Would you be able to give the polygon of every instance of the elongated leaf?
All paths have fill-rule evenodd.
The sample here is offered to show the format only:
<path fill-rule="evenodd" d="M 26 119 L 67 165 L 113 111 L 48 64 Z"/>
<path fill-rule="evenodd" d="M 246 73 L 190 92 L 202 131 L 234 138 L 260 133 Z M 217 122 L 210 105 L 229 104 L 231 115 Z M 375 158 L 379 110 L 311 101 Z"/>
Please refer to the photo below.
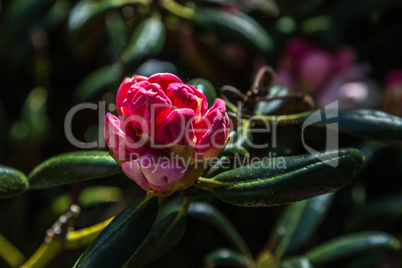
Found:
<path fill-rule="evenodd" d="M 79 181 L 113 175 L 121 172 L 121 168 L 107 152 L 103 151 L 83 151 L 81 152 L 74 152 L 58 155 L 45 161 L 35 168 L 28 176 L 31 189 L 36 189 L 52 187 Z"/>
<path fill-rule="evenodd" d="M 296 124 L 300 124 L 303 128 L 308 127 L 324 127 L 337 130 L 352 135 L 368 139 L 376 140 L 384 142 L 397 143 L 402 143 L 402 118 L 388 114 L 382 111 L 361 109 L 343 109 L 339 110 L 323 109 L 317 111 L 313 111 L 285 116 L 264 116 L 252 118 L 256 123 L 260 123 L 272 122 L 283 125 Z"/>
<path fill-rule="evenodd" d="M 207 80 L 202 78 L 194 78 L 187 82 L 189 84 L 193 86 L 199 91 L 204 94 L 208 101 L 208 105 L 209 109 L 211 107 L 218 96 L 217 95 L 215 88 L 210 81 Z"/>
<path fill-rule="evenodd" d="M 147 194 L 146 196 L 139 198 L 131 205 L 112 220 L 108 225 L 89 246 L 80 257 L 74 267 L 121 267 L 130 257 L 141 244 L 144 240 L 149 232 L 156 218 L 158 209 L 158 203 L 156 198 Z"/>
<path fill-rule="evenodd" d="M 317 125 L 324 126 L 338 121 L 340 131 L 370 139 L 392 142 L 402 142 L 402 118 L 385 113 L 385 112 L 373 110 L 362 110 L 358 109 L 354 110 L 349 110 L 348 109 L 339 111 L 338 119 L 334 118 L 327 118 L 323 121 L 314 123 Z"/>
<path fill-rule="evenodd" d="M 305 257 L 295 257 L 293 258 L 287 259 L 280 264 L 279 267 L 280 268 L 312 268 L 314 267 L 312 263 Z"/>
<path fill-rule="evenodd" d="M 231 267 L 246 268 L 250 267 L 249 259 L 248 259 L 243 255 L 233 250 L 224 248 L 223 248 L 212 251 L 204 258 L 204 260 L 208 267 L 214 267 L 220 265 L 230 266 Z"/>
<path fill-rule="evenodd" d="M 136 29 L 128 45 L 123 52 L 121 56 L 121 59 L 124 65 L 138 64 L 141 61 L 155 55 L 160 52 L 163 46 L 165 39 L 165 29 L 159 14 L 154 14 L 153 16 L 144 20 Z"/>
<path fill-rule="evenodd" d="M 343 237 L 338 237 L 320 245 L 307 252 L 305 255 L 312 263 L 323 263 L 351 256 L 352 255 L 374 251 L 381 250 L 397 250 L 401 248 L 401 243 L 395 238 L 387 233 L 377 232 L 362 232 L 341 236 Z"/>
<path fill-rule="evenodd" d="M 219 198 L 224 201 L 235 205 L 244 206 L 269 206 L 282 204 L 306 199 L 318 195 L 335 191 L 350 183 L 357 173 L 363 162 L 363 156 L 360 151 L 353 149 L 344 149 L 337 151 L 331 151 L 320 153 L 313 155 L 307 155 L 288 157 L 269 158 L 259 162 L 254 162 L 250 165 L 245 166 L 224 172 L 210 179 L 199 178 L 198 182 L 198 186 L 211 191 Z"/>
<path fill-rule="evenodd" d="M 174 212 L 170 214 L 163 219 L 156 223 L 147 236 L 144 241 L 131 258 L 125 267 L 142 267 L 152 261 L 165 254 L 175 246 L 181 239 L 184 234 L 186 227 L 186 216 L 185 211 L 181 210 L 180 211 Z"/>
<path fill-rule="evenodd" d="M 204 202 L 192 202 L 189 207 L 188 211 L 188 215 L 201 219 L 207 222 L 215 227 L 231 242 L 233 246 L 237 248 L 240 252 L 246 256 L 252 256 L 249 249 L 247 245 L 243 239 L 229 219 L 225 217 L 225 215 L 216 208 L 209 204 Z"/>
<path fill-rule="evenodd" d="M 232 40 L 243 44 L 254 51 L 265 54 L 269 52 L 273 49 L 273 41 L 267 32 L 252 18 L 242 12 L 234 11 L 229 12 L 217 9 L 209 8 L 197 8 L 192 20 L 198 25 L 204 28 L 214 30 L 221 36 L 229 40 Z"/>
<path fill-rule="evenodd" d="M 28 180 L 26 176 L 20 171 L 19 170 L 2 165 L 0 165 L 0 198 L 8 198 L 19 194 L 25 191 L 28 187 Z"/>
<path fill-rule="evenodd" d="M 333 194 L 324 194 L 326 195 L 321 195 L 302 201 L 293 203 L 288 206 L 281 216 L 273 230 L 273 234 L 271 236 L 270 241 L 279 241 L 274 250 L 276 258 L 279 258 L 284 255 L 290 254 L 305 242 L 310 237 L 326 215 L 332 202 Z"/>

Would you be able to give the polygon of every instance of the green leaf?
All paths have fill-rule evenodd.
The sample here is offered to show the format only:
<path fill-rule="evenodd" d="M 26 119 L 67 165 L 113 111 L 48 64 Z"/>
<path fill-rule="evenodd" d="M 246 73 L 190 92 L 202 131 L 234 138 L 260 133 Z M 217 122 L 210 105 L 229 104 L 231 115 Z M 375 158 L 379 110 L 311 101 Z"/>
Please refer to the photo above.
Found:
<path fill-rule="evenodd" d="M 325 263 L 331 261 L 340 259 L 354 255 L 373 251 L 384 250 L 397 250 L 401 248 L 400 242 L 395 238 L 387 233 L 377 232 L 361 232 L 359 233 L 355 233 L 335 238 L 316 247 L 306 253 L 305 256 L 313 263 Z"/>
<path fill-rule="evenodd" d="M 16 169 L 2 165 L 0 165 L 0 199 L 3 198 L 7 198 L 20 194 L 25 191 L 28 187 L 28 180 L 26 176 L 20 171 Z"/>
<path fill-rule="evenodd" d="M 110 65 L 108 65 L 100 68 L 91 73 L 82 80 L 77 87 L 74 92 L 74 98 L 77 102 L 81 102 L 88 101 L 95 98 L 99 98 L 100 94 L 105 92 L 112 87 L 115 83 L 119 81 L 123 72 L 122 66 L 118 63 Z"/>
<path fill-rule="evenodd" d="M 193 86 L 199 91 L 204 94 L 208 101 L 208 107 L 210 108 L 213 104 L 218 96 L 217 95 L 215 87 L 213 86 L 211 82 L 205 79 L 201 78 L 194 78 L 187 82 L 187 83 Z"/>
<path fill-rule="evenodd" d="M 402 142 L 402 118 L 385 113 L 385 112 L 373 110 L 363 110 L 357 109 L 355 110 L 340 110 L 338 118 L 339 128 L 342 131 L 346 133 L 370 139 L 391 142 Z M 323 126 L 337 121 L 333 119 L 329 118 L 320 123 L 316 124 Z"/>
<path fill-rule="evenodd" d="M 252 256 L 250 251 L 247 245 L 235 227 L 225 215 L 220 211 L 218 209 L 207 203 L 201 202 L 192 202 L 189 207 L 188 211 L 188 215 L 194 217 L 198 218 L 207 222 L 212 225 L 220 231 L 231 243 L 235 247 L 243 254 L 246 256 Z"/>
<path fill-rule="evenodd" d="M 277 259 L 279 259 L 284 255 L 290 254 L 299 248 L 314 232 L 325 217 L 330 207 L 333 198 L 333 194 L 324 194 L 326 195 L 321 195 L 302 201 L 290 204 L 282 214 L 279 219 L 274 228 L 269 241 L 274 241 L 277 243 L 273 250 Z"/>
<path fill-rule="evenodd" d="M 306 257 L 300 256 L 302 257 L 295 257 L 287 259 L 284 261 L 280 263 L 279 268 L 312 268 L 314 267 L 312 263 Z"/>
<path fill-rule="evenodd" d="M 244 268 L 252 267 L 249 262 L 250 262 L 248 258 L 243 255 L 233 250 L 224 248 L 223 248 L 212 251 L 208 254 L 207 255 L 204 259 L 204 261 L 207 265 L 209 267 L 213 267 L 222 265 L 227 266 L 233 267 Z"/>
<path fill-rule="evenodd" d="M 123 265 L 143 242 L 150 230 L 156 218 L 158 209 L 158 203 L 156 198 L 150 195 L 146 195 L 137 199 L 133 204 L 128 207 L 111 221 L 108 225 L 89 246 L 79 258 L 74 267 L 122 267 Z"/>
<path fill-rule="evenodd" d="M 137 27 L 128 45 L 124 50 L 121 56 L 121 60 L 125 66 L 129 66 L 133 64 L 137 64 L 146 59 L 150 57 L 158 54 L 162 49 L 164 44 L 165 38 L 165 28 L 162 22 L 159 14 L 155 13 L 152 17 L 146 19 L 142 22 Z"/>
<path fill-rule="evenodd" d="M 28 176 L 31 189 L 36 189 L 47 188 L 95 178 L 110 176 L 121 172 L 121 168 L 107 152 L 103 151 L 83 151 L 81 152 L 74 152 L 57 155 L 43 162 L 34 169 Z"/>
<path fill-rule="evenodd" d="M 259 162 L 252 161 L 252 164 L 221 173 L 211 179 L 200 178 L 197 185 L 202 188 L 213 192 L 217 197 L 226 202 L 235 205 L 256 207 L 277 205 L 302 200 L 322 194 L 335 191 L 350 183 L 356 175 L 362 165 L 363 159 L 361 152 L 355 149 L 342 149 L 338 151 L 329 151 L 312 155 L 306 155 L 287 157 L 268 158 Z M 244 163 L 237 163 L 240 165 Z"/>
<path fill-rule="evenodd" d="M 260 25 L 251 17 L 241 12 L 233 10 L 229 12 L 213 8 L 197 8 L 193 17 L 193 22 L 202 27 L 211 30 L 216 31 L 220 37 L 243 44 L 252 50 L 264 54 L 269 53 L 273 48 L 273 42 L 271 38 L 264 28 Z"/>
<path fill-rule="evenodd" d="M 134 254 L 125 266 L 126 267 L 142 267 L 147 264 L 161 256 L 165 254 L 169 251 L 176 246 L 181 239 L 184 234 L 186 227 L 186 217 L 185 208 L 181 209 L 181 210 L 171 213 L 161 220 L 155 224 L 141 245 Z"/>
<path fill-rule="evenodd" d="M 256 124 L 270 122 L 283 125 L 296 124 L 304 125 L 302 127 L 315 127 L 332 129 L 343 132 L 347 134 L 373 140 L 392 143 L 402 143 L 402 118 L 388 114 L 382 111 L 362 109 L 342 109 L 340 110 L 323 109 L 315 111 L 311 111 L 303 113 L 284 116 L 268 116 L 254 117 L 253 120 Z"/>

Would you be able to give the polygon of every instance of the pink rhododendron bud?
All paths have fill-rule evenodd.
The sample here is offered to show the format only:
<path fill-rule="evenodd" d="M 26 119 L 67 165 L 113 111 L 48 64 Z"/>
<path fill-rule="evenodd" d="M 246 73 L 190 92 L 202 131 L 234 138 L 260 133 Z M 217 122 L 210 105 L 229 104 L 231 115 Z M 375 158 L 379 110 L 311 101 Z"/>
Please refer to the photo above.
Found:
<path fill-rule="evenodd" d="M 145 81 L 147 78 L 143 76 L 134 75 L 132 78 L 125 78 L 118 90 L 116 96 L 116 106 L 117 112 L 119 116 L 123 116 L 123 112 L 125 113 L 124 114 L 128 115 L 128 111 L 123 109 L 123 101 L 126 99 L 128 91 L 129 91 L 132 85 L 138 82 Z"/>
<path fill-rule="evenodd" d="M 127 97 L 123 102 L 123 107 L 127 107 L 128 112 L 132 123 L 137 132 L 141 134 L 146 134 L 149 138 L 154 138 L 159 128 L 167 117 L 172 111 L 172 102 L 166 95 L 161 88 L 160 85 L 146 81 L 142 81 L 131 86 L 131 89 L 127 92 Z"/>
<path fill-rule="evenodd" d="M 164 190 L 172 186 L 184 176 L 185 170 L 183 166 L 181 166 L 180 162 L 175 161 L 167 154 L 161 150 L 151 149 L 138 159 L 124 162 L 122 165 L 123 172 L 140 186 L 146 190 L 150 190 L 159 191 Z"/>
<path fill-rule="evenodd" d="M 167 89 L 167 95 L 172 101 L 175 107 L 180 108 L 189 108 L 195 111 L 194 112 L 195 122 L 198 122 L 205 113 L 208 108 L 208 103 L 206 97 L 192 86 L 181 83 L 170 83 Z"/>
<path fill-rule="evenodd" d="M 195 148 L 194 153 L 196 158 L 202 157 L 207 158 L 212 158 L 217 156 L 221 153 L 220 149 L 224 148 L 227 142 L 229 127 L 229 119 L 226 113 L 226 109 L 224 101 L 220 99 L 217 99 L 211 108 L 207 112 L 203 118 L 196 125 L 196 130 L 197 144 Z"/>
<path fill-rule="evenodd" d="M 133 180 L 141 187 L 154 195 L 163 196 L 171 195 L 174 191 L 185 189 L 198 179 L 204 170 L 203 161 L 218 156 L 223 150 L 228 142 L 229 122 L 224 101 L 219 98 L 209 110 L 206 97 L 190 85 L 183 83 L 177 76 L 167 73 L 159 73 L 148 78 L 135 75 L 131 78 L 126 78 L 120 86 L 116 96 L 116 105 L 120 118 L 107 113 L 105 120 L 105 137 L 111 154 L 122 167 L 124 173 Z"/>
<path fill-rule="evenodd" d="M 119 162 L 124 161 L 135 158 L 143 154 L 147 149 L 145 145 L 146 142 L 135 135 L 135 132 L 130 122 L 126 122 L 125 120 L 121 120 L 115 116 L 110 113 L 107 113 L 105 119 L 105 124 L 104 133 L 105 139 L 115 159 Z"/>
<path fill-rule="evenodd" d="M 195 142 L 194 140 L 195 136 L 193 123 L 194 119 L 194 110 L 186 108 L 179 109 L 173 110 L 163 123 L 159 130 L 155 141 L 159 144 L 163 144 L 170 145 L 168 144 L 177 145 L 187 145 Z"/>

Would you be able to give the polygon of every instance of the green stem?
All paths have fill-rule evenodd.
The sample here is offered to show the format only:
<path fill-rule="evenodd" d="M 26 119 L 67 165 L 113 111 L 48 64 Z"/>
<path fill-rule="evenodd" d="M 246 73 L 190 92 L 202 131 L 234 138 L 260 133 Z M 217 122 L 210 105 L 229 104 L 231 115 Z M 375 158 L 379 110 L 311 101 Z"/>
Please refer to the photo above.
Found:
<path fill-rule="evenodd" d="M 1 234 L 0 235 L 0 257 L 12 267 L 17 267 L 21 265 L 25 260 L 26 259 L 24 255 L 10 242 Z"/>
<path fill-rule="evenodd" d="M 224 183 L 215 181 L 211 179 L 207 178 L 200 177 L 197 181 L 197 183 L 193 185 L 201 189 L 207 190 L 211 190 L 212 187 L 219 186 L 229 185 L 229 183 Z"/>
<path fill-rule="evenodd" d="M 30 258 L 20 267 L 23 268 L 37 268 L 46 267 L 60 251 L 62 247 L 61 241 L 57 239 L 54 239 L 49 243 L 44 242 Z"/>
<path fill-rule="evenodd" d="M 113 217 L 102 222 L 80 230 L 73 231 L 69 231 L 66 235 L 66 240 L 64 246 L 65 244 L 66 249 L 75 249 L 83 247 L 89 245 L 99 234 L 108 224 L 112 221 Z"/>
<path fill-rule="evenodd" d="M 193 16 L 194 14 L 194 10 L 188 7 L 183 6 L 176 2 L 172 0 L 160 0 L 160 4 L 163 8 L 167 10 L 171 13 L 179 17 L 190 20 Z"/>

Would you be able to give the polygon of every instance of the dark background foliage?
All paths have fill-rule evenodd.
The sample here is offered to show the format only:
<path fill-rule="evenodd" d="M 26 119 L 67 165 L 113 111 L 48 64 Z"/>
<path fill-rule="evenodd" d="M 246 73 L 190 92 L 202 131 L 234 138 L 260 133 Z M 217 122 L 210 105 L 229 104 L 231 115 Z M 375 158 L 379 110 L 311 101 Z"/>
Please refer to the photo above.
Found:
<path fill-rule="evenodd" d="M 369 67 L 367 76 L 375 81 L 383 95 L 385 77 L 391 71 L 402 68 L 402 2 L 398 0 L 339 1 L 319 0 L 282 1 L 266 0 L 249 1 L 211 0 L 177 1 L 191 9 L 197 7 L 195 14 L 202 8 L 217 10 L 237 10 L 253 18 L 268 35 L 269 39 L 260 41 L 260 32 L 249 35 L 244 31 L 229 31 L 231 22 L 215 18 L 218 22 L 211 27 L 207 22 L 214 19 L 194 21 L 163 6 L 160 1 L 150 1 L 150 5 L 130 4 L 109 8 L 91 17 L 81 27 L 74 27 L 70 21 L 79 4 L 92 1 L 56 0 L 17 0 L 0 2 L 0 163 L 16 168 L 27 174 L 36 166 L 46 159 L 57 154 L 78 150 L 66 140 L 64 127 L 65 116 L 74 105 L 84 102 L 104 101 L 108 104 L 114 102 L 114 95 L 122 79 L 135 73 L 147 75 L 156 72 L 174 72 L 185 81 L 198 77 L 210 80 L 217 90 L 224 85 L 232 85 L 244 92 L 248 90 L 259 67 L 269 65 L 276 69 L 283 54 L 288 40 L 295 37 L 300 37 L 332 53 L 344 44 L 352 47 L 357 55 L 357 62 Z M 341 144 L 362 149 L 366 157 L 366 163 L 354 183 L 338 192 L 328 215 L 311 239 L 297 253 L 301 253 L 313 246 L 336 236 L 358 230 L 374 230 L 388 232 L 402 239 L 400 197 L 402 186 L 402 153 L 398 146 L 380 146 L 375 143 L 365 143 L 346 137 Z M 114 215 L 143 192 L 122 174 L 110 178 L 78 183 L 46 190 L 32 191 L 11 199 L 0 200 L 0 232 L 16 245 L 26 256 L 30 256 L 42 241 L 46 231 L 63 211 L 68 201 L 60 201 L 60 195 L 69 196 L 71 202 L 77 202 L 80 194 L 86 188 L 99 185 L 117 187 L 119 195 L 114 202 L 93 204 L 84 210 L 77 223 L 77 227 L 85 227 Z M 224 237 L 208 224 L 193 218 L 189 218 L 185 235 L 176 248 L 147 267 L 199 267 L 205 255 L 214 248 L 230 246 Z M 285 206 L 266 208 L 242 208 L 223 203 L 208 193 L 204 193 L 195 199 L 207 200 L 221 209 L 234 222 L 255 256 L 265 244 L 273 226 Z M 154 50 L 138 52 L 128 62 L 122 62 L 121 56 L 143 21 L 157 13 L 165 28 L 165 38 L 154 41 Z M 97 110 L 84 110 L 73 119 L 72 129 L 76 139 L 91 141 L 98 139 L 97 127 L 100 123 Z M 50 267 L 71 267 L 83 250 L 59 254 Z M 362 221 L 366 208 L 387 197 L 391 202 L 384 212 Z M 376 260 L 376 267 L 398 267 L 402 265 L 402 256 L 392 253 Z M 345 267 L 353 264 L 347 259 L 341 263 L 336 262 L 324 267 Z M 270 46 L 259 49 L 258 41 Z M 92 75 L 96 78 L 87 80 Z"/>

